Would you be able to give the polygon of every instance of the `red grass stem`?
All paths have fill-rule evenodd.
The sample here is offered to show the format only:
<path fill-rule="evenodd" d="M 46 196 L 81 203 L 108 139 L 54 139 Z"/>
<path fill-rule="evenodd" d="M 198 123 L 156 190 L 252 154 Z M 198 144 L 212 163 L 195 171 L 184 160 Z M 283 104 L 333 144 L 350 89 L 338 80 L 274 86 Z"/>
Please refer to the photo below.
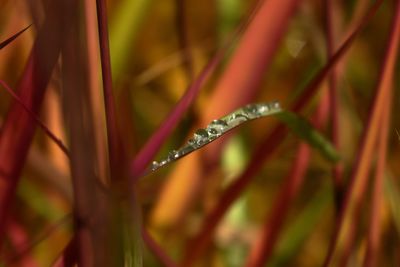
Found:
<path fill-rule="evenodd" d="M 112 76 L 109 43 L 108 30 L 107 15 L 106 0 L 96 0 L 99 36 L 100 52 L 102 72 L 103 86 L 105 110 L 108 143 L 110 166 L 112 176 L 117 176 L 112 179 L 121 179 L 121 164 L 124 160 L 124 155 L 121 142 L 121 138 L 118 129 L 117 117 L 116 113 L 115 102 L 112 85 Z"/>
<path fill-rule="evenodd" d="M 338 246 L 345 241 L 349 229 L 350 219 L 360 203 L 363 197 L 367 183 L 367 179 L 378 135 L 378 130 L 380 127 L 380 121 L 391 90 L 393 75 L 399 46 L 400 36 L 400 1 L 397 1 L 386 50 L 375 92 L 373 102 L 357 156 L 356 162 L 353 166 L 349 189 L 348 189 L 344 199 L 343 205 L 340 211 L 338 222 L 335 227 L 334 234 L 329 250 L 324 262 L 325 267 L 331 266 L 336 254 L 340 254 Z"/>
<path fill-rule="evenodd" d="M 69 157 L 69 151 L 60 138 L 56 137 L 54 133 L 40 120 L 39 116 L 34 113 L 28 106 L 24 104 L 21 98 L 17 95 L 14 92 L 4 81 L 0 80 L 0 83 L 14 99 L 16 101 L 22 106 L 25 110 L 36 122 L 42 129 L 49 138 L 62 150 L 67 157 Z"/>
<path fill-rule="evenodd" d="M 391 110 L 391 95 L 389 93 L 382 117 L 380 131 L 380 135 L 378 139 L 377 163 L 376 168 L 375 175 L 372 187 L 372 204 L 369 221 L 370 223 L 368 231 L 367 251 L 364 260 L 363 267 L 370 267 L 377 266 L 381 235 L 382 213 L 381 209 L 383 202 L 383 184 L 386 166 L 388 138 Z"/>
<path fill-rule="evenodd" d="M 337 68 L 334 67 L 331 72 L 328 79 L 329 96 L 331 113 L 331 134 L 332 142 L 335 148 L 339 151 L 340 149 L 340 145 L 339 134 L 340 130 L 339 117 L 340 110 L 339 109 L 339 100 L 338 98 L 339 94 L 337 86 L 338 78 L 338 73 Z M 334 0 L 325 0 L 324 4 L 325 6 L 325 23 L 327 46 L 327 52 L 328 58 L 332 57 L 335 48 L 334 23 Z M 335 197 L 336 209 L 338 210 L 340 206 L 341 194 L 343 184 L 342 177 L 343 167 L 340 161 L 333 167 L 333 179 L 335 190 Z"/>

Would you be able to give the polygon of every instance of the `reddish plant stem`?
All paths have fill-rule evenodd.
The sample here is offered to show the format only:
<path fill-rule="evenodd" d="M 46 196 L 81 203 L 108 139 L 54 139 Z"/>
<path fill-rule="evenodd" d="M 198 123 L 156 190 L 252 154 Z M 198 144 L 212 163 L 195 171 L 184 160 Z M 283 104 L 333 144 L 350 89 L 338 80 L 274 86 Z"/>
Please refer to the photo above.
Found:
<path fill-rule="evenodd" d="M 106 1 L 104 0 L 96 0 L 98 24 L 99 36 L 100 52 L 102 72 L 104 98 L 106 121 L 110 165 L 111 174 L 113 179 L 121 179 L 121 161 L 124 161 L 124 157 L 123 152 L 120 135 L 118 129 L 114 95 L 113 95 L 111 66 L 109 44 Z"/>
<path fill-rule="evenodd" d="M 338 247 L 340 242 L 347 237 L 349 220 L 351 215 L 358 207 L 364 195 L 369 171 L 374 151 L 374 147 L 378 134 L 379 121 L 387 103 L 387 98 L 390 93 L 395 65 L 397 56 L 400 39 L 400 1 L 397 1 L 386 50 L 382 64 L 378 81 L 376 87 L 372 105 L 361 143 L 352 172 L 349 188 L 345 196 L 344 201 L 339 214 L 339 218 L 334 230 L 334 234 L 323 266 L 331 266 L 336 254 L 340 253 Z"/>
<path fill-rule="evenodd" d="M 339 93 L 337 88 L 338 74 L 337 68 L 334 67 L 331 72 L 328 78 L 329 94 L 330 103 L 329 104 L 331 111 L 331 134 L 332 142 L 337 151 L 340 151 L 339 128 L 339 111 L 340 113 L 339 106 L 338 97 Z M 334 52 L 335 47 L 334 24 L 334 0 L 325 0 L 324 4 L 325 8 L 325 25 L 327 45 L 327 52 L 328 58 L 332 56 Z M 336 210 L 339 210 L 342 192 L 343 183 L 342 179 L 343 167 L 342 162 L 339 161 L 333 168 L 333 181 L 335 189 L 335 196 Z"/>
<path fill-rule="evenodd" d="M 57 61 L 61 46 L 62 36 L 64 27 L 63 22 L 62 3 L 50 1 L 46 11 L 46 18 L 41 28 L 39 29 L 38 34 L 23 73 L 17 90 L 20 97 L 29 109 L 35 113 L 39 112 L 43 99 L 46 87 L 52 74 L 52 71 Z M 9 207 L 12 206 L 11 201 L 13 200 L 21 171 L 27 155 L 28 150 L 34 134 L 36 123 L 32 118 L 17 101 L 13 101 L 1 130 L 0 135 L 0 244 L 3 240 L 5 225 Z"/>
<path fill-rule="evenodd" d="M 56 136 L 55 135 L 40 119 L 38 115 L 33 112 L 28 106 L 24 104 L 21 98 L 16 94 L 14 92 L 4 81 L 0 80 L 0 83 L 14 99 L 16 101 L 22 106 L 25 110 L 36 122 L 42 129 L 45 133 L 64 153 L 68 158 L 70 156 L 67 148 L 63 143 L 61 139 Z"/>
<path fill-rule="evenodd" d="M 378 254 L 380 245 L 381 235 L 382 213 L 381 209 L 383 202 L 383 184 L 386 166 L 388 138 L 389 128 L 390 128 L 391 110 L 392 103 L 391 98 L 391 94 L 389 94 L 387 98 L 387 103 L 382 114 L 382 118 L 378 143 L 377 163 L 374 180 L 372 188 L 372 204 L 369 222 L 367 250 L 364 259 L 363 267 L 369 267 L 378 266 Z"/>

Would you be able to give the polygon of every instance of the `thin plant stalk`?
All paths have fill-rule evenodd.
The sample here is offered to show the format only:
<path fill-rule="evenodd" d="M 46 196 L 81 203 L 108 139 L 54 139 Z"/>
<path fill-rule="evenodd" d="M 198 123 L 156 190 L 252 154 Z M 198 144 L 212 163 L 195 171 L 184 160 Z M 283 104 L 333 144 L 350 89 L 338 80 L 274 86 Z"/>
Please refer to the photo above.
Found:
<path fill-rule="evenodd" d="M 372 189 L 372 204 L 369 222 L 367 250 L 364 259 L 363 267 L 370 267 L 377 266 L 379 253 L 379 249 L 381 244 L 382 226 L 382 206 L 384 201 L 383 194 L 383 183 L 385 175 L 388 145 L 388 138 L 391 114 L 391 94 L 389 94 L 387 100 L 387 104 L 383 110 L 380 131 L 380 135 L 378 139 L 377 162 L 375 174 Z"/>
<path fill-rule="evenodd" d="M 368 175 L 373 156 L 382 114 L 387 103 L 387 98 L 390 93 L 394 73 L 394 69 L 397 57 L 400 37 L 400 1 L 396 1 L 396 6 L 394 10 L 394 15 L 391 26 L 390 32 L 378 82 L 377 83 L 372 106 L 365 129 L 356 161 L 353 168 L 350 182 L 350 186 L 346 194 L 339 216 L 338 222 L 335 226 L 334 234 L 323 266 L 327 267 L 332 265 L 334 260 L 335 256 L 341 252 L 339 247 L 346 239 L 349 235 L 350 226 L 351 222 L 349 220 L 361 201 L 365 191 Z"/>
<path fill-rule="evenodd" d="M 330 98 L 329 96 L 330 101 L 329 105 L 331 110 L 331 133 L 332 143 L 339 152 L 340 146 L 340 142 L 339 138 L 340 128 L 339 113 L 340 115 L 339 104 L 339 98 L 338 100 L 339 93 L 337 85 L 338 81 L 338 75 L 339 73 L 336 67 L 334 67 L 331 72 L 328 78 L 328 82 L 329 90 Z M 335 30 L 334 11 L 334 1 L 330 0 L 324 0 L 325 12 L 325 23 L 327 46 L 327 52 L 328 58 L 332 56 L 334 52 L 335 46 L 335 38 L 334 34 Z M 338 161 L 333 168 L 333 178 L 335 189 L 335 202 L 338 210 L 340 203 L 342 187 L 342 177 L 343 167 L 342 162 Z"/>

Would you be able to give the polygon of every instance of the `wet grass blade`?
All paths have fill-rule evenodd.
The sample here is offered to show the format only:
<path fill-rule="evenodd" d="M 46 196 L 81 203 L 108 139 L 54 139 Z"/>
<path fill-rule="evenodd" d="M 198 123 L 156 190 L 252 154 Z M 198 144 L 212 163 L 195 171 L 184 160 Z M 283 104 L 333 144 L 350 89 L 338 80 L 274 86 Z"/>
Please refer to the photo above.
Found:
<path fill-rule="evenodd" d="M 257 151 L 253 155 L 249 165 L 243 172 L 223 193 L 217 205 L 206 217 L 200 230 L 191 243 L 191 248 L 188 252 L 184 261 L 193 263 L 194 260 L 200 256 L 207 247 L 210 241 L 216 227 L 228 209 L 231 205 L 243 191 L 250 182 L 252 178 L 260 169 L 265 161 L 271 157 L 272 153 L 276 150 L 278 146 L 284 139 L 288 132 L 283 125 L 278 125 L 261 143 Z M 333 67 L 349 49 L 358 33 L 363 29 L 370 18 L 374 16 L 382 1 L 378 1 L 372 6 L 367 14 L 363 18 L 358 26 L 345 42 L 341 45 L 337 51 L 328 62 L 316 75 L 308 85 L 302 95 L 296 101 L 293 105 L 292 111 L 298 112 L 304 108 L 310 101 L 320 87 L 324 79 Z"/>
<path fill-rule="evenodd" d="M 267 69 L 270 65 L 275 54 L 279 44 L 285 33 L 290 20 L 295 12 L 297 4 L 301 1 L 293 0 L 286 1 L 277 0 L 272 1 L 257 1 L 252 9 L 249 13 L 248 18 L 241 26 L 244 30 L 236 48 L 230 59 L 225 70 L 219 79 L 207 103 L 207 107 L 201 112 L 200 124 L 205 125 L 214 119 L 221 117 L 230 112 L 248 103 L 251 103 L 259 90 Z M 168 204 L 172 198 L 177 205 L 176 213 L 178 216 L 171 220 L 177 222 L 194 202 L 196 195 L 183 193 L 178 195 L 173 190 L 174 186 L 165 186 L 168 190 L 163 193 L 154 210 L 154 220 L 164 220 L 157 214 L 164 214 Z M 167 182 L 176 185 L 179 183 L 179 188 L 187 188 L 188 192 L 196 192 L 204 179 L 201 175 L 192 175 L 191 169 L 184 166 L 187 162 L 177 162 L 177 168 L 171 175 Z M 224 142 L 220 142 L 208 147 L 204 150 L 207 160 L 207 164 L 213 165 L 218 161 Z M 188 164 L 197 170 L 203 169 L 204 161 L 198 160 L 203 157 L 198 156 L 197 159 L 193 157 Z M 192 177 L 192 180 L 185 179 L 188 175 Z M 193 249 L 188 253 L 194 253 Z M 185 197 L 190 195 L 190 199 Z"/>
<path fill-rule="evenodd" d="M 377 265 L 378 261 L 379 249 L 381 245 L 382 225 L 382 215 L 381 208 L 384 200 L 383 197 L 383 186 L 385 171 L 387 163 L 388 138 L 391 116 L 391 101 L 392 97 L 390 93 L 387 97 L 387 103 L 382 114 L 380 131 L 377 143 L 377 161 L 375 173 L 372 188 L 372 201 L 369 222 L 367 249 L 364 259 L 363 267 L 372 267 Z"/>
<path fill-rule="evenodd" d="M 185 111 L 187 110 L 196 98 L 200 90 L 204 85 L 208 78 L 222 60 L 228 49 L 233 45 L 234 41 L 245 28 L 247 24 L 247 21 L 239 26 L 237 30 L 233 34 L 227 41 L 223 47 L 217 52 L 203 69 L 196 79 L 192 82 L 180 100 L 167 117 L 146 143 L 140 150 L 133 161 L 131 171 L 133 178 L 136 179 L 144 174 L 146 168 L 167 138 L 183 116 Z M 251 20 L 252 16 L 248 19 Z"/>
<path fill-rule="evenodd" d="M 7 46 L 8 45 L 12 42 L 19 36 L 29 28 L 33 25 L 32 24 L 28 26 L 23 29 L 12 36 L 5 40 L 0 43 L 0 50 Z"/>

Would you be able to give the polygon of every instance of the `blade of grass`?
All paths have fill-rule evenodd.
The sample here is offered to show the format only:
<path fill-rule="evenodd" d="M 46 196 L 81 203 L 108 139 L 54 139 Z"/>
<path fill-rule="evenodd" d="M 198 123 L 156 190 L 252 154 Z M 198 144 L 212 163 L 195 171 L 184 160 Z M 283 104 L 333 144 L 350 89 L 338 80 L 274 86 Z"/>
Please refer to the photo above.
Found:
<path fill-rule="evenodd" d="M 299 1 L 295 0 L 270 0 L 268 1 L 258 1 L 250 13 L 249 25 L 244 32 L 235 51 L 230 60 L 223 74 L 219 79 L 215 89 L 207 102 L 207 108 L 201 111 L 200 125 L 205 125 L 214 119 L 222 116 L 252 101 L 260 87 L 262 81 L 266 70 L 271 63 L 279 43 L 296 8 Z M 168 207 L 163 205 L 172 201 L 177 203 L 175 211 L 177 217 L 168 220 L 177 222 L 189 208 L 193 203 L 197 196 L 191 193 L 199 192 L 199 188 L 192 188 L 201 186 L 205 178 L 199 175 L 194 176 L 190 168 L 178 166 L 167 182 L 175 185 L 179 183 L 179 188 L 186 188 L 189 193 L 177 194 L 172 186 L 166 185 L 166 190 L 158 201 L 153 213 L 154 221 L 161 220 L 165 220 L 158 214 L 164 214 Z M 204 157 L 190 157 L 190 166 L 196 165 L 195 169 L 205 168 L 209 172 L 211 166 L 215 165 L 219 157 L 222 147 L 225 142 L 220 142 L 207 148 L 204 152 Z M 184 178 L 189 176 L 193 178 L 189 180 Z M 186 164 L 182 161 L 176 165 Z M 182 170 L 187 170 L 187 172 L 179 172 Z M 205 162 L 208 167 L 203 167 Z"/>
<path fill-rule="evenodd" d="M 103 88 L 105 113 L 106 117 L 106 125 L 108 142 L 108 146 L 110 166 L 110 170 L 114 180 L 117 179 L 122 179 L 121 166 L 125 160 L 121 142 L 121 137 L 118 130 L 117 119 L 114 96 L 113 94 L 111 66 L 109 44 L 108 30 L 107 13 L 106 3 L 105 0 L 96 0 L 99 35 L 100 52 L 102 72 Z"/>
<path fill-rule="evenodd" d="M 317 130 L 305 119 L 299 116 L 295 113 L 284 111 L 275 116 L 281 121 L 286 124 L 291 131 L 298 135 L 301 139 L 305 141 L 310 145 L 317 149 L 321 154 L 329 160 L 333 162 L 337 162 L 340 158 L 337 151 L 331 143 Z"/>
<path fill-rule="evenodd" d="M 235 179 L 233 183 L 224 191 L 217 205 L 206 217 L 200 230 L 191 243 L 190 249 L 185 256 L 184 262 L 193 262 L 196 258 L 200 256 L 207 247 L 210 240 L 217 225 L 228 209 L 250 182 L 252 178 L 260 169 L 265 161 L 270 158 L 272 154 L 283 140 L 287 133 L 287 131 L 283 125 L 279 125 L 261 143 L 258 150 L 254 152 L 250 161 L 251 163 L 239 177 Z M 363 29 L 370 18 L 374 16 L 382 1 L 377 1 L 369 10 L 353 33 L 349 37 L 339 48 L 335 54 L 330 59 L 327 63 L 316 75 L 308 85 L 303 93 L 293 105 L 292 111 L 299 112 L 307 104 L 319 88 L 322 82 L 331 69 L 348 50 L 358 33 Z"/>
<path fill-rule="evenodd" d="M 103 88 L 107 135 L 111 184 L 113 185 L 114 194 L 118 196 L 129 196 L 134 194 L 135 185 L 132 181 L 128 179 L 127 172 L 128 174 L 127 160 L 124 149 L 118 123 L 112 85 L 112 75 L 109 44 L 107 15 L 106 0 L 96 0 L 98 24 L 101 64 L 102 70 Z M 128 259 L 134 259 L 133 262 L 142 258 L 142 251 L 139 245 L 140 241 L 140 235 L 136 235 L 136 232 L 119 230 L 114 230 L 114 242 L 119 242 L 112 245 L 119 248 L 114 249 L 115 256 L 113 255 L 116 259 L 114 263 L 119 262 L 129 266 Z M 130 216 L 121 216 L 120 219 L 129 221 L 120 223 L 120 224 L 139 225 L 140 216 L 135 206 L 138 205 L 135 198 L 131 197 L 128 201 L 130 205 L 128 209 L 131 214 Z M 118 219 L 114 219 L 114 227 L 118 228 L 123 228 L 118 225 Z M 128 241 L 131 246 L 124 246 L 124 239 Z M 118 210 L 122 207 L 117 204 L 112 208 Z M 118 203 L 118 199 L 113 202 Z M 131 204 L 129 201 L 133 201 Z"/>
<path fill-rule="evenodd" d="M 62 12 L 63 8 L 60 3 L 49 2 L 47 9 L 47 15 L 42 27 L 40 28 L 29 58 L 19 84 L 18 90 L 20 97 L 23 101 L 34 113 L 38 113 L 41 105 L 46 87 L 59 55 L 63 31 Z M 10 203 L 14 197 L 20 174 L 23 165 L 25 161 L 28 149 L 33 137 L 34 131 L 36 124 L 32 118 L 17 101 L 14 101 L 8 112 L 0 134 L 0 173 L 1 177 L 0 194 L 0 244 L 3 240 L 4 226 L 10 205 Z"/>
<path fill-rule="evenodd" d="M 8 45 L 12 42 L 19 36 L 29 28 L 33 25 L 32 24 L 30 25 L 29 25 L 23 29 L 12 36 L 8 38 L 2 42 L 0 44 L 0 50 L 7 46 Z"/>
<path fill-rule="evenodd" d="M 91 0 L 85 0 L 85 21 L 87 45 L 87 59 L 89 68 L 88 72 L 90 92 L 92 108 L 92 113 L 97 115 L 94 121 L 97 157 L 97 161 L 103 163 L 99 165 L 99 176 L 102 181 L 107 181 L 109 176 L 108 171 L 109 171 L 107 149 L 107 142 L 105 121 L 104 98 L 102 90 L 98 90 L 101 88 L 101 82 L 99 78 L 99 67 L 101 64 L 98 33 L 99 35 L 96 3 Z"/>
<path fill-rule="evenodd" d="M 356 161 L 353 168 L 349 188 L 345 196 L 344 202 L 339 214 L 339 220 L 335 227 L 329 250 L 324 262 L 324 267 L 331 266 L 336 255 L 340 253 L 340 244 L 346 241 L 346 237 L 349 233 L 349 229 L 350 221 L 354 212 L 362 199 L 365 189 L 376 142 L 382 114 L 384 110 L 391 88 L 395 64 L 396 62 L 400 36 L 400 1 L 397 1 L 388 41 L 386 50 L 374 96 L 372 106 L 361 142 Z"/>
<path fill-rule="evenodd" d="M 383 202 L 383 185 L 386 166 L 388 143 L 388 135 L 390 126 L 391 114 L 391 101 L 392 97 L 391 91 L 387 97 L 386 104 L 382 113 L 380 130 L 377 147 L 377 162 L 374 180 L 372 187 L 372 204 L 369 221 L 368 238 L 367 249 L 363 265 L 365 267 L 370 267 L 377 266 L 378 262 L 379 249 L 381 244 L 382 226 L 382 214 L 381 209 Z"/>
<path fill-rule="evenodd" d="M 16 101 L 22 106 L 25 110 L 36 122 L 42 129 L 49 138 L 59 147 L 61 151 L 63 151 L 66 156 L 69 157 L 69 152 L 67 148 L 63 143 L 61 139 L 55 136 L 49 128 L 40 120 L 39 116 L 34 113 L 28 106 L 24 104 L 21 98 L 17 95 L 14 92 L 4 81 L 0 80 L 0 83 L 14 99 Z"/>
<path fill-rule="evenodd" d="M 115 229 L 113 203 L 111 194 L 98 178 L 96 173 L 97 167 L 100 163 L 96 161 L 96 157 L 93 122 L 94 118 L 90 107 L 86 58 L 86 38 L 81 33 L 84 20 L 80 1 L 72 1 L 66 0 L 66 7 L 63 14 L 69 18 L 69 26 L 65 32 L 65 41 L 62 47 L 63 110 L 69 133 L 71 156 L 71 173 L 74 192 L 74 220 L 76 243 L 78 262 L 79 266 L 123 266 L 124 257 L 119 257 L 121 251 L 118 232 L 121 229 Z"/>
<path fill-rule="evenodd" d="M 146 167 L 158 151 L 160 147 L 165 141 L 182 117 L 184 113 L 190 106 L 193 102 L 204 84 L 220 62 L 221 62 L 228 49 L 232 46 L 234 41 L 245 28 L 248 22 L 246 21 L 235 31 L 222 48 L 215 54 L 195 80 L 191 84 L 187 89 L 185 93 L 177 104 L 159 127 L 140 150 L 133 161 L 131 171 L 133 179 L 136 179 L 144 173 Z M 250 16 L 249 20 L 250 22 L 253 16 Z"/>
<path fill-rule="evenodd" d="M 339 94 L 337 86 L 338 80 L 338 68 L 334 67 L 331 72 L 328 79 L 328 85 L 329 89 L 330 101 L 329 105 L 331 110 L 331 137 L 334 147 L 338 150 L 340 147 L 339 133 L 340 131 L 339 102 L 338 98 Z M 328 58 L 332 56 L 334 52 L 335 46 L 335 38 L 334 34 L 335 30 L 334 9 L 334 1 L 330 0 L 325 0 L 324 2 L 325 22 L 325 27 L 327 46 L 327 52 Z M 341 162 L 336 162 L 336 164 L 333 168 L 333 179 L 335 187 L 336 202 L 337 210 L 340 205 L 341 194 L 342 188 L 342 180 L 343 166 Z"/>

